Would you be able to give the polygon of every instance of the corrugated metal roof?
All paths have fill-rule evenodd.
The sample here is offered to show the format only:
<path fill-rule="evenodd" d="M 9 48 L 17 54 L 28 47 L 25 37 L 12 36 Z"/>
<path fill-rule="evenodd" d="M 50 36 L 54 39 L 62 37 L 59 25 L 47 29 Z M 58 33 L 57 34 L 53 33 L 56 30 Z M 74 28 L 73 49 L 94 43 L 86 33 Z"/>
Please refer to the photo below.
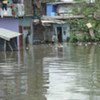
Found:
<path fill-rule="evenodd" d="M 55 24 L 53 23 L 60 24 L 64 24 L 65 22 L 65 21 L 54 19 L 45 19 L 41 20 L 42 24 L 48 23 L 49 24 Z M 36 23 L 38 23 L 40 21 L 36 19 L 36 20 L 33 21 Z"/>
<path fill-rule="evenodd" d="M 82 15 L 70 15 L 66 16 L 42 16 L 41 20 L 42 19 L 47 19 L 47 20 L 51 19 L 55 19 L 56 21 L 56 19 L 60 20 L 63 19 L 64 20 L 69 19 L 80 18 L 84 18 L 84 16 Z"/>
<path fill-rule="evenodd" d="M 65 23 L 65 21 L 59 20 L 42 20 L 42 23 L 55 23 L 60 24 L 61 23 Z"/>
<path fill-rule="evenodd" d="M 0 29 L 0 37 L 8 41 L 12 38 L 16 37 L 20 35 L 21 35 L 21 33 L 15 32 L 7 29 L 1 28 Z"/>

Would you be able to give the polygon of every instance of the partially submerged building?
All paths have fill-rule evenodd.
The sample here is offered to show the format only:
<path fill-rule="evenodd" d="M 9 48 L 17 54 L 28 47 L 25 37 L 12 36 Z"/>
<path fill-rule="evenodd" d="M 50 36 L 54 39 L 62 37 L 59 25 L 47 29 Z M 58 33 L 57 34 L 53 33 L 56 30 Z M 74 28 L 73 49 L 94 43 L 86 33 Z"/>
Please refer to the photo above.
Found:
<path fill-rule="evenodd" d="M 38 38 L 37 40 L 49 42 L 55 41 L 56 42 L 58 42 L 59 40 L 58 36 L 59 38 L 60 36 L 60 41 L 64 42 L 64 41 L 68 41 L 68 40 L 70 36 L 70 26 L 68 22 L 66 21 L 68 20 L 78 18 L 83 18 L 83 15 L 79 14 L 78 15 L 73 14 L 73 10 L 77 8 L 77 9 L 81 9 L 78 7 L 80 7 L 77 3 L 72 0 L 62 0 L 64 1 L 54 2 L 41 2 L 41 8 L 43 8 L 39 11 L 42 12 L 41 15 L 42 16 L 41 19 L 41 28 L 39 27 L 35 28 L 35 26 L 34 27 L 34 31 L 33 33 L 36 38 Z M 33 25 L 40 25 L 39 24 L 39 20 L 35 19 L 33 19 L 34 21 L 32 22 L 36 23 Z M 34 39 L 33 40 L 34 42 Z"/>
<path fill-rule="evenodd" d="M 3 1 L 5 0 L 0 0 L 0 21 L 0 28 L 6 28 L 6 29 L 21 33 L 23 34 L 19 37 L 14 39 L 17 45 L 19 48 L 23 46 L 23 40 L 25 40 L 25 38 L 28 32 L 32 33 L 30 34 L 30 38 L 29 41 L 32 45 L 35 42 L 51 42 L 53 41 L 58 42 L 59 40 L 58 36 L 59 38 L 60 36 L 60 41 L 65 42 L 63 41 L 68 41 L 68 40 L 70 36 L 70 29 L 71 27 L 69 23 L 67 22 L 71 19 L 80 19 L 84 17 L 85 16 L 81 15 L 80 10 L 81 7 L 79 2 L 75 2 L 74 0 L 56 0 L 56 2 L 51 2 L 52 1 L 53 0 L 49 0 L 50 2 L 47 2 L 46 0 L 8 0 L 7 7 L 7 9 L 3 8 Z M 78 12 L 77 14 L 73 12 L 75 11 L 73 10 L 77 10 Z M 2 47 L 2 43 L 0 43 L 1 48 Z M 89 0 L 87 1 L 92 2 L 91 0 Z M 1 39 L 0 39 L 1 42 L 3 40 Z M 94 0 L 93 1 L 94 4 Z"/>
<path fill-rule="evenodd" d="M 35 40 L 40 41 L 38 40 L 43 41 L 51 42 L 54 38 L 55 42 L 58 42 L 59 40 L 58 36 L 62 42 L 67 41 L 68 41 L 70 36 L 71 30 L 71 25 L 69 23 L 70 20 L 73 19 L 83 19 L 84 17 L 84 16 L 81 11 L 81 6 L 82 8 L 83 4 L 87 4 L 88 6 L 94 4 L 95 2 L 95 0 L 82 0 L 82 2 L 75 2 L 78 0 L 57 0 L 54 2 L 53 0 L 49 0 L 49 2 L 42 0 L 38 0 L 39 2 L 37 3 L 35 2 L 34 1 L 33 8 L 33 12 L 36 14 L 32 14 L 36 17 L 34 18 L 33 19 L 34 26 L 32 30 L 33 32 L 33 37 L 34 37 L 33 41 Z M 41 21 L 41 27 L 40 29 L 40 26 L 38 28 L 37 26 L 40 25 L 39 23 L 40 22 L 38 18 L 40 17 Z M 39 4 L 39 7 L 42 9 L 39 9 L 37 4 Z M 41 6 L 39 3 L 40 1 L 41 2 Z M 74 12 L 78 11 L 77 12 L 77 13 Z M 41 14 L 41 18 L 40 16 Z M 37 16 L 37 20 L 36 18 Z M 37 14 L 39 15 L 36 15 Z"/>
<path fill-rule="evenodd" d="M 2 28 L 10 30 L 16 32 L 22 33 L 20 28 L 19 21 L 20 18 L 23 17 L 24 13 L 24 9 L 23 0 L 4 0 L 0 0 L 0 28 Z M 13 49 L 17 50 L 15 49 L 19 49 L 22 44 L 22 37 L 20 36 L 19 38 L 19 36 L 16 38 L 17 37 L 13 38 L 13 39 L 16 44 L 17 45 L 12 44 L 12 42 L 10 43 L 13 48 Z M 2 51 L 4 43 L 3 41 L 4 41 L 6 40 L 4 40 L 1 38 L 2 36 L 0 38 L 0 48 Z M 6 1 L 6 5 L 5 3 L 6 6 L 5 6 L 2 4 Z M 11 33 L 7 33 L 8 35 Z M 11 42 L 9 41 L 7 41 L 7 42 Z"/>

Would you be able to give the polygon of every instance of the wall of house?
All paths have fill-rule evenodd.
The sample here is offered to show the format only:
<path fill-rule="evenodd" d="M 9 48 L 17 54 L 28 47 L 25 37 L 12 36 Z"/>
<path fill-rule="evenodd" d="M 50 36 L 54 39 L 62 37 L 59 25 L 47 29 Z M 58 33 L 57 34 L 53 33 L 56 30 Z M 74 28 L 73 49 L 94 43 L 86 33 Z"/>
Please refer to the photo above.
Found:
<path fill-rule="evenodd" d="M 62 42 L 65 42 L 69 39 L 70 35 L 70 27 L 67 23 L 65 24 L 55 24 L 57 23 L 53 24 L 50 26 L 45 26 L 44 36 L 44 40 L 50 42 L 51 42 L 54 37 L 54 42 L 58 42 L 58 32 L 57 28 L 60 27 L 61 29 L 61 36 L 62 34 L 61 39 L 62 37 Z"/>
<path fill-rule="evenodd" d="M 26 36 L 29 30 L 31 34 L 31 29 L 32 25 L 31 27 L 32 23 L 32 19 L 33 21 L 32 17 L 23 17 L 25 18 L 20 18 L 19 20 L 19 24 L 22 28 L 23 38 L 23 43 L 25 43 L 25 41 L 24 41 Z M 29 42 L 32 43 L 32 33 L 30 36 Z"/>
<path fill-rule="evenodd" d="M 44 34 L 45 28 L 42 24 L 38 23 L 38 24 L 32 26 L 34 27 L 33 34 L 33 41 L 37 41 L 42 42 L 44 39 Z"/>
<path fill-rule="evenodd" d="M 59 5 L 57 8 L 57 13 L 60 15 L 68 15 L 72 14 L 72 6 L 70 5 Z"/>
<path fill-rule="evenodd" d="M 55 9 L 54 5 L 51 4 L 47 4 L 47 8 L 46 15 L 49 16 L 55 16 L 56 12 L 55 14 L 55 11 L 54 7 Z"/>
<path fill-rule="evenodd" d="M 53 28 L 52 26 L 45 26 L 44 37 L 44 41 L 47 42 L 47 43 L 52 41 L 52 37 L 54 33 Z"/>
<path fill-rule="evenodd" d="M 70 26 L 67 24 L 63 26 L 62 31 L 62 35 L 63 41 L 68 41 L 68 40 L 70 36 Z"/>
<path fill-rule="evenodd" d="M 47 16 L 52 16 L 61 15 L 59 16 L 64 15 L 71 15 L 73 10 L 74 8 L 76 8 L 78 9 L 77 6 L 76 7 L 75 5 L 73 9 L 73 6 L 74 5 L 68 4 L 64 3 L 66 4 L 54 4 L 56 5 L 51 4 L 47 4 L 47 8 L 46 12 Z M 80 6 L 78 6 L 78 7 L 79 7 Z"/>
<path fill-rule="evenodd" d="M 54 29 L 54 33 L 56 38 L 56 41 L 58 41 L 58 38 L 57 27 L 61 27 L 62 37 L 62 42 L 66 42 L 67 40 L 70 36 L 70 28 L 68 24 L 67 23 L 65 24 L 55 24 L 53 25 Z"/>
<path fill-rule="evenodd" d="M 25 18 L 20 18 L 19 21 L 19 25 L 24 26 L 22 27 L 26 27 L 27 25 L 27 27 L 31 26 L 32 18 L 33 17 L 23 17 Z"/>
<path fill-rule="evenodd" d="M 0 21 L 0 29 L 1 27 L 4 28 L 14 31 L 19 32 L 19 27 L 18 29 L 19 23 L 18 19 L 14 18 L 1 18 Z"/>

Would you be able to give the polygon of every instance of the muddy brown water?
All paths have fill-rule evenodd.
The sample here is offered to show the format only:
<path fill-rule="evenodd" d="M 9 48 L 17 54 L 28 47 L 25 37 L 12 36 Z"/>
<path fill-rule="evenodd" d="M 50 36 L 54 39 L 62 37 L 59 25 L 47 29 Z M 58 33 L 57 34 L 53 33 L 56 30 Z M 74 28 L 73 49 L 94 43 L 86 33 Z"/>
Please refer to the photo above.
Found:
<path fill-rule="evenodd" d="M 0 100 L 100 100 L 100 45 L 77 46 L 73 44 L 63 44 L 63 48 L 59 48 L 58 49 L 57 44 L 53 45 L 41 44 L 43 45 L 36 45 L 30 46 L 30 49 L 28 50 L 19 51 L 9 52 L 4 53 L 2 50 L 0 53 Z"/>

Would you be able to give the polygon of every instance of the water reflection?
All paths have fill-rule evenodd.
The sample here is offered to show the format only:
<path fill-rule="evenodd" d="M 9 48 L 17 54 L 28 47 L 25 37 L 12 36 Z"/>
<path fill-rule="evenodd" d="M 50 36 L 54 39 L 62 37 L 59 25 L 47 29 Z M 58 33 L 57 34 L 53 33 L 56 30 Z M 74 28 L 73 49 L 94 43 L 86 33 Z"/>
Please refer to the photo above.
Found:
<path fill-rule="evenodd" d="M 23 79 L 23 73 L 22 73 L 24 70 L 23 71 L 24 67 L 21 63 L 20 65 L 18 58 L 19 60 L 18 52 L 13 52 L 15 53 L 11 52 L 8 52 L 4 53 L 6 52 L 1 52 L 0 55 L 0 100 L 14 100 L 15 97 L 13 96 L 17 96 L 20 92 L 21 93 L 22 90 L 20 84 L 21 86 L 21 82 L 25 79 Z"/>
<path fill-rule="evenodd" d="M 100 47 L 92 45 L 88 46 L 89 47 L 81 46 L 71 45 L 69 46 L 64 46 L 63 49 L 63 53 L 62 51 L 63 56 L 61 56 L 61 54 L 59 50 L 58 51 L 58 56 L 53 58 L 49 57 L 45 57 L 44 60 L 44 68 L 48 69 L 49 77 L 49 82 L 48 86 L 49 88 L 47 92 L 46 96 L 48 99 L 49 100 L 53 100 L 57 99 L 58 100 L 62 100 L 63 97 L 63 100 L 99 100 L 100 98 L 100 88 L 99 81 L 100 83 L 100 78 L 96 78 L 98 77 L 100 72 L 99 68 L 100 64 L 98 60 L 99 58 L 98 54 L 99 54 Z"/>
<path fill-rule="evenodd" d="M 26 50 L 10 53 L 12 52 L 8 52 L 5 54 L 4 52 L 0 52 L 0 100 L 99 100 L 100 98 L 100 63 L 99 59 L 100 59 L 99 55 L 100 47 L 95 45 L 83 46 L 78 46 L 70 44 L 63 44 L 63 48 L 58 48 L 57 45 L 35 45 L 31 47 L 27 52 Z"/>

